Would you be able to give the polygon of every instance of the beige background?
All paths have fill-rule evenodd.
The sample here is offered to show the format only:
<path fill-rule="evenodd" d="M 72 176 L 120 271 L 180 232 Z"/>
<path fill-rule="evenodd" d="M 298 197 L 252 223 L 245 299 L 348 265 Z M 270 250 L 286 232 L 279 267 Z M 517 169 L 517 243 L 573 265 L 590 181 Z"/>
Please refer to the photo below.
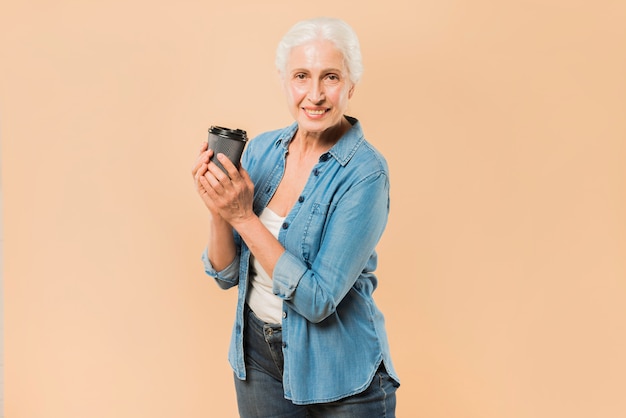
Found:
<path fill-rule="evenodd" d="M 626 305 L 626 24 L 626 4 L 622 1 L 391 0 L 383 2 L 191 1 L 37 1 L 3 2 L 0 18 L 0 108 L 4 213 L 5 413 L 8 418 L 236 417 L 231 374 L 226 356 L 236 292 L 221 292 L 203 272 L 199 257 L 207 234 L 206 212 L 193 190 L 189 169 L 211 123 L 247 129 L 252 135 L 291 123 L 273 66 L 274 48 L 281 35 L 298 19 L 325 14 L 347 19 L 361 36 L 366 71 L 349 110 L 363 122 L 367 137 L 388 157 L 392 176 L 392 211 L 389 225 L 381 244 L 378 301 L 387 317 L 392 350 L 403 385 L 399 392 L 398 417 L 461 418 L 626 417 Z"/>

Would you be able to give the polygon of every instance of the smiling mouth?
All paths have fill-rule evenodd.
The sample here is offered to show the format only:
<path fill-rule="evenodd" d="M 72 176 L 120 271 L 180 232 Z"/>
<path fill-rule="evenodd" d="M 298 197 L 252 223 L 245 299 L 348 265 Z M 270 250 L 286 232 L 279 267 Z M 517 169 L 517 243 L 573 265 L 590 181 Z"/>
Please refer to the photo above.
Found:
<path fill-rule="evenodd" d="M 303 109 L 307 114 L 316 116 L 321 115 L 327 112 L 330 109 L 311 109 L 303 108 Z"/>

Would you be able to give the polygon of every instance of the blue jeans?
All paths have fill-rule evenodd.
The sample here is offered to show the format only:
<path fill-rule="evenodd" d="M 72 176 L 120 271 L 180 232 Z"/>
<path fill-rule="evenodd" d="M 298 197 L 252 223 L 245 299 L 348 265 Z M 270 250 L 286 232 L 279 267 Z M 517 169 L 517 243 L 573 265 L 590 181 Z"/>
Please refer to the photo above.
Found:
<path fill-rule="evenodd" d="M 282 334 L 280 325 L 263 323 L 246 305 L 244 342 L 247 379 L 243 381 L 234 377 L 239 413 L 242 418 L 297 417 L 350 418 L 394 418 L 396 403 L 396 384 L 388 375 L 383 365 L 378 370 L 368 388 L 360 393 L 334 402 L 308 405 L 297 405 L 284 398 L 282 380 L 283 367 Z"/>

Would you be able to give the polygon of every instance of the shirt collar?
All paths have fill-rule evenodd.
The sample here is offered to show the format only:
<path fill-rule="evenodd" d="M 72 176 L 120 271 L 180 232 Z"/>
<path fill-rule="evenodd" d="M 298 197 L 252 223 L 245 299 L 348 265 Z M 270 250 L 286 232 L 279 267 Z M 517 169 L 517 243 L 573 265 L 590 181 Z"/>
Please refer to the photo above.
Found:
<path fill-rule="evenodd" d="M 352 126 L 328 152 L 333 157 L 343 166 L 347 164 L 363 141 L 364 137 L 360 122 L 355 118 L 349 116 L 345 116 Z M 289 144 L 296 132 L 298 127 L 297 122 L 295 122 L 284 130 L 274 144 L 277 148 L 281 144 L 286 151 Z"/>

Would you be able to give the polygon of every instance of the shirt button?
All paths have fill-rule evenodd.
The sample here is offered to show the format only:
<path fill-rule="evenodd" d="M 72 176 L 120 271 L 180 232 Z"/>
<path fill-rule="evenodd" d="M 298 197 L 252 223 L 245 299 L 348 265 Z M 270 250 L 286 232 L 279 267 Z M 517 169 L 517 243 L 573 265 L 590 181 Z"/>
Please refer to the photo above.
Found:
<path fill-rule="evenodd" d="M 287 229 L 289 226 L 290 225 L 286 222 L 282 224 L 282 229 Z"/>
<path fill-rule="evenodd" d="M 286 348 L 287 345 L 286 342 L 283 342 L 282 345 L 283 348 Z"/>
<path fill-rule="evenodd" d="M 304 202 L 305 199 L 304 196 L 299 196 L 298 200 L 300 203 Z"/>
<path fill-rule="evenodd" d="M 316 167 L 313 171 L 314 176 L 318 176 L 319 175 L 319 171 Z"/>
<path fill-rule="evenodd" d="M 324 162 L 328 160 L 329 158 L 329 154 L 327 153 L 325 153 L 320 156 L 320 161 Z"/>
<path fill-rule="evenodd" d="M 283 311 L 282 316 L 283 319 L 287 317 L 287 313 L 285 311 L 284 313 Z"/>

